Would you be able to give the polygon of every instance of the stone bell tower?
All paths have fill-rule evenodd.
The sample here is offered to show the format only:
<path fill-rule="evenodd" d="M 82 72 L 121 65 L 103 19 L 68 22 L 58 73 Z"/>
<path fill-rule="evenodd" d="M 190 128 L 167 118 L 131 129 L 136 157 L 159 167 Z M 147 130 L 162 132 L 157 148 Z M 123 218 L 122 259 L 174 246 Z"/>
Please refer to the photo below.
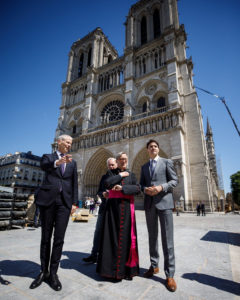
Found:
<path fill-rule="evenodd" d="M 151 138 L 157 139 L 160 146 L 160 155 L 172 159 L 175 165 L 179 180 L 179 184 L 174 190 L 174 199 L 176 204 L 181 199 L 185 199 L 181 205 L 187 210 L 195 209 L 196 204 L 199 200 L 205 202 L 206 209 L 213 210 L 213 201 L 208 160 L 200 106 L 193 83 L 193 65 L 192 60 L 187 58 L 185 49 L 187 36 L 183 25 L 179 24 L 177 5 L 177 0 L 142 0 L 131 6 L 125 24 L 125 48 L 123 57 L 119 57 L 117 52 L 99 27 L 73 44 L 69 54 L 69 63 L 66 82 L 62 86 L 62 102 L 56 135 L 64 133 L 72 135 L 73 139 L 73 154 L 78 163 L 80 197 L 95 196 L 101 175 L 106 171 L 106 159 L 111 156 L 115 156 L 119 151 L 125 151 L 129 158 L 129 166 L 139 180 L 141 167 L 148 159 L 145 147 L 147 141 Z M 137 205 L 142 206 L 142 199 L 138 198 Z"/>

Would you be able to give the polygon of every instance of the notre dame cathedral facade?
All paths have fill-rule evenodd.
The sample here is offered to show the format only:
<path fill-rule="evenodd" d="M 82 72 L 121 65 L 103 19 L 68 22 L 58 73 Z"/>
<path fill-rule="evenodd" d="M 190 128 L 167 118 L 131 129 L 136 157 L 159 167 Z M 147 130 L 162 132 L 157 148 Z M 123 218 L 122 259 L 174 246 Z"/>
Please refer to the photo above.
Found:
<path fill-rule="evenodd" d="M 212 174 L 208 156 L 207 144 L 204 136 L 202 118 L 200 106 L 193 84 L 192 74 L 193 64 L 191 60 L 186 58 L 186 33 L 183 25 L 179 25 L 177 0 L 140 0 L 130 8 L 125 24 L 125 44 L 124 55 L 119 57 L 117 51 L 99 27 L 72 45 L 69 55 L 69 62 L 66 81 L 62 85 L 62 100 L 56 133 L 56 138 L 61 134 L 68 134 L 73 137 L 72 154 L 78 164 L 79 184 L 79 199 L 96 194 L 100 179 L 107 169 L 106 162 L 107 158 L 116 156 L 118 152 L 123 151 L 127 153 L 129 158 L 129 167 L 139 179 L 141 167 L 148 159 L 146 148 L 146 142 L 152 138 L 156 139 L 160 146 L 160 156 L 172 159 L 174 163 L 179 180 L 179 184 L 174 191 L 174 201 L 179 204 L 180 197 L 185 210 L 194 210 L 197 202 L 202 201 L 208 210 L 214 210 L 216 205 L 217 185 L 217 180 Z M 142 198 L 140 195 L 136 202 L 137 208 L 142 206 Z"/>

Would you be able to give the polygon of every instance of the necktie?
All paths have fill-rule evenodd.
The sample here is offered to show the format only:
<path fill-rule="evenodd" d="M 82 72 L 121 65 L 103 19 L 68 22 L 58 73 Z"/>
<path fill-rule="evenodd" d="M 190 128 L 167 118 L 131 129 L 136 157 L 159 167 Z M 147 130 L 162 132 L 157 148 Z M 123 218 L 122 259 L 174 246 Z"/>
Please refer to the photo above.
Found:
<path fill-rule="evenodd" d="M 150 163 L 150 174 L 152 178 L 155 168 L 155 162 L 156 164 L 155 160 L 151 160 Z"/>
<path fill-rule="evenodd" d="M 63 175 L 65 170 L 65 164 L 64 163 L 60 165 L 61 174 Z M 61 157 L 65 156 L 63 155 L 65 154 L 60 154 Z"/>

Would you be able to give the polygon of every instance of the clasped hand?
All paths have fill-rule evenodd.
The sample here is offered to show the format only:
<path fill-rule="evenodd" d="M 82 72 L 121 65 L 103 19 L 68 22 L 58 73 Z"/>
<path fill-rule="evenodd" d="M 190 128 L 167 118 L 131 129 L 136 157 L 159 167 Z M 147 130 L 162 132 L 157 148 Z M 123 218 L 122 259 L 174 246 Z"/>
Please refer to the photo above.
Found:
<path fill-rule="evenodd" d="M 117 191 L 121 191 L 122 190 L 122 186 L 120 185 L 116 185 L 111 189 Z"/>
<path fill-rule="evenodd" d="M 160 184 L 159 186 L 155 186 L 147 187 L 144 189 L 145 194 L 149 195 L 150 196 L 154 196 L 161 192 L 163 188 L 162 187 Z"/>

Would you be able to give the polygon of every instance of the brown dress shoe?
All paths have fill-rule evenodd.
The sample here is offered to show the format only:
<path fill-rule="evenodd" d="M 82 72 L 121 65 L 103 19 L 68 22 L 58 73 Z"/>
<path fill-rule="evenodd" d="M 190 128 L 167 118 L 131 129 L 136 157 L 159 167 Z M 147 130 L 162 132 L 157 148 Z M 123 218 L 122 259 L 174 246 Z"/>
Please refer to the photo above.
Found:
<path fill-rule="evenodd" d="M 175 278 L 167 278 L 166 281 L 166 286 L 169 291 L 174 292 L 176 291 L 177 287 L 176 283 L 174 279 Z"/>
<path fill-rule="evenodd" d="M 150 278 L 155 274 L 159 273 L 159 268 L 158 267 L 156 268 L 152 268 L 154 267 L 150 266 L 149 270 L 144 273 L 143 276 L 146 278 Z"/>

